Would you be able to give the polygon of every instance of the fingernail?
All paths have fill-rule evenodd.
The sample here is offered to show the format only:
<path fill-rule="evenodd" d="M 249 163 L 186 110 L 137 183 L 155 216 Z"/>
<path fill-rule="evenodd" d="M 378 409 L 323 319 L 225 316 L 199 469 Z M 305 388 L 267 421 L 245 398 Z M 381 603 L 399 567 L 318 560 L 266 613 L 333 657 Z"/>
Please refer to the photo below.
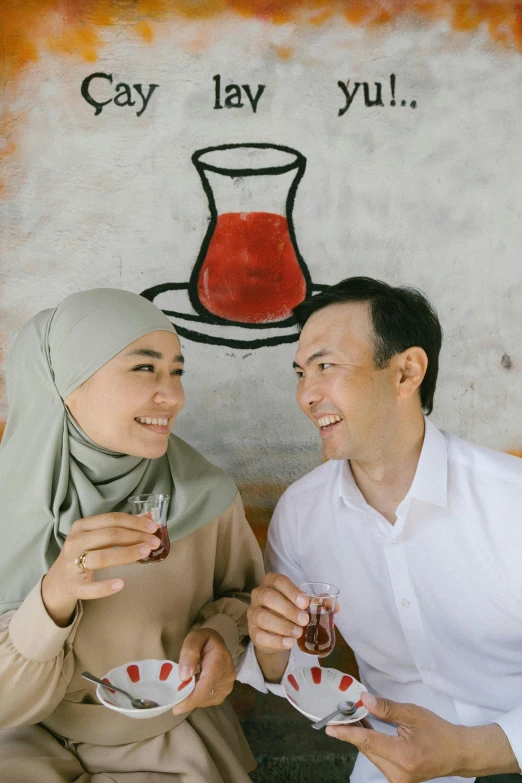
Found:
<path fill-rule="evenodd" d="M 330 736 L 332 737 L 336 737 L 336 731 L 335 727 L 331 726 L 327 726 L 325 730 L 325 733 Z"/>
<path fill-rule="evenodd" d="M 151 547 L 154 549 L 158 548 L 161 544 L 161 543 L 158 537 L 155 536 L 151 538 L 150 543 Z"/>
<path fill-rule="evenodd" d="M 284 647 L 289 648 L 293 646 L 294 640 L 295 639 L 288 637 L 284 637 L 282 642 Z"/>
<path fill-rule="evenodd" d="M 179 669 L 179 676 L 181 681 L 183 682 L 190 679 L 190 670 L 188 666 L 181 666 Z"/>
<path fill-rule="evenodd" d="M 303 629 L 300 627 L 295 626 L 293 630 L 293 635 L 295 638 L 299 638 L 301 636 Z"/>
<path fill-rule="evenodd" d="M 377 701 L 376 697 L 372 694 L 368 692 L 364 692 L 364 701 L 367 706 L 372 708 L 376 706 L 377 705 Z"/>
<path fill-rule="evenodd" d="M 141 547 L 140 545 L 139 553 L 142 555 L 147 555 L 150 553 L 150 549 L 151 549 L 150 545 L 142 545 Z"/>
<path fill-rule="evenodd" d="M 154 532 L 157 530 L 158 526 L 158 524 L 152 521 L 147 523 L 147 530 L 150 532 Z"/>
<path fill-rule="evenodd" d="M 297 598 L 296 602 L 298 606 L 302 608 L 306 608 L 308 602 L 306 597 L 302 595 L 301 595 Z"/>
<path fill-rule="evenodd" d="M 117 580 L 111 583 L 111 588 L 113 591 L 117 591 L 121 589 L 123 586 L 123 581 L 121 580 Z"/>
<path fill-rule="evenodd" d="M 304 625 L 308 624 L 308 623 L 310 619 L 307 613 L 303 612 L 300 612 L 298 616 L 298 622 Z"/>

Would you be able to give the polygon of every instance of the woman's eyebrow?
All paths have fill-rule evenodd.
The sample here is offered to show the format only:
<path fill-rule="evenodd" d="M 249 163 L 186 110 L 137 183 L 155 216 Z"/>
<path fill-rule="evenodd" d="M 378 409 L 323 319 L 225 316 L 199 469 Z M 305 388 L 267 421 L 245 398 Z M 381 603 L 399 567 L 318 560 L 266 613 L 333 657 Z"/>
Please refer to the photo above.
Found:
<path fill-rule="evenodd" d="M 163 358 L 163 354 L 159 352 L 149 349 L 135 349 L 124 354 L 124 357 L 141 356 L 145 356 L 150 358 L 154 358 L 160 360 Z M 173 357 L 172 363 L 184 363 L 184 356 L 180 354 Z"/>

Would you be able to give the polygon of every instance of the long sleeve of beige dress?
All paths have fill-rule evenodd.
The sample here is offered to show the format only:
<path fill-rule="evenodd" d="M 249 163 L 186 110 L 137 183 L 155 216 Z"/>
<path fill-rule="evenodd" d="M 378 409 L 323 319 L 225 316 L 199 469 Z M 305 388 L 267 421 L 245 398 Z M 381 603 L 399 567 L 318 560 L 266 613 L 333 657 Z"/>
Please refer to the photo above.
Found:
<path fill-rule="evenodd" d="M 55 783 L 73 781 L 101 783 L 178 781 L 184 783 L 244 783 L 255 764 L 236 717 L 228 702 L 175 717 L 170 713 L 144 721 L 135 721 L 106 709 L 97 702 L 94 688 L 80 676 L 85 669 L 101 676 L 112 668 L 129 661 L 147 658 L 165 658 L 177 661 L 184 638 L 193 627 L 212 627 L 220 633 L 236 662 L 248 642 L 246 616 L 249 592 L 263 577 L 262 555 L 244 515 L 239 496 L 223 514 L 179 541 L 173 542 L 167 560 L 154 564 L 137 564 L 104 571 L 104 578 L 121 577 L 126 584 L 121 592 L 111 597 L 79 604 L 70 627 L 58 628 L 46 613 L 38 583 L 17 611 L 5 613 L 0 619 L 0 778 L 11 783 Z"/>
<path fill-rule="evenodd" d="M 73 641 L 82 614 L 81 605 L 78 605 L 72 623 L 66 628 L 58 627 L 48 615 L 41 597 L 41 580 L 33 589 L 18 610 L 6 613 L 0 617 L 0 692 L 2 696 L 0 706 L 0 729 L 38 722 L 53 711 L 63 699 L 74 670 Z"/>

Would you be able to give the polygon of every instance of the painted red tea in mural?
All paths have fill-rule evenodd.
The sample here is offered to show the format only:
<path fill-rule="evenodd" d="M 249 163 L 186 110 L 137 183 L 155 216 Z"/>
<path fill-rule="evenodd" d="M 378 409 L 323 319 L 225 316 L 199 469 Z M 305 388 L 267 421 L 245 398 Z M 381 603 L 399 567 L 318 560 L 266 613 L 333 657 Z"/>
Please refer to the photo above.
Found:
<path fill-rule="evenodd" d="M 208 311 L 221 318 L 242 323 L 264 323 L 280 321 L 292 316 L 291 309 L 302 301 L 306 294 L 306 282 L 291 240 L 287 219 L 281 215 L 264 212 L 230 212 L 219 215 L 198 279 L 198 295 L 202 304 Z"/>

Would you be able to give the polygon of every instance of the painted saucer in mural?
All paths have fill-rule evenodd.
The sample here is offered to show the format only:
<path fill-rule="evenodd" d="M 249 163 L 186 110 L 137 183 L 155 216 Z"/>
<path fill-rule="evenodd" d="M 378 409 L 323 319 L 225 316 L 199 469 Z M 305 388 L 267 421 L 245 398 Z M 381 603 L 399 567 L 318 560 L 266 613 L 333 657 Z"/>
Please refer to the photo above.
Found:
<path fill-rule="evenodd" d="M 180 336 L 197 342 L 225 346 L 238 349 L 252 349 L 298 341 L 299 335 L 295 322 L 291 318 L 281 322 L 251 324 L 233 323 L 224 323 L 219 319 L 214 319 L 211 314 L 205 315 L 197 312 L 193 307 L 190 300 L 188 283 L 165 283 L 143 290 L 141 295 L 153 302 L 168 316 Z M 312 284 L 311 288 L 313 293 L 323 290 L 326 286 Z"/>
<path fill-rule="evenodd" d="M 334 725 L 353 723 L 367 716 L 369 711 L 361 703 L 361 695 L 366 689 L 361 683 L 349 675 L 332 668 L 315 666 L 310 668 L 295 668 L 283 678 L 282 684 L 285 695 L 290 703 L 304 715 L 313 721 L 317 721 L 334 712 L 340 701 L 353 701 L 357 706 L 357 711 L 352 715 L 340 715 L 330 722 Z"/>
<path fill-rule="evenodd" d="M 299 251 L 292 215 L 295 195 L 306 168 L 306 158 L 300 151 L 286 146 L 263 142 L 240 142 L 197 149 L 191 157 L 199 174 L 209 207 L 209 221 L 189 282 L 157 284 L 141 293 L 156 305 L 171 319 L 180 336 L 197 342 L 248 350 L 298 341 L 299 335 L 292 309 L 310 295 L 325 289 L 325 285 L 314 285 L 305 262 Z"/>

